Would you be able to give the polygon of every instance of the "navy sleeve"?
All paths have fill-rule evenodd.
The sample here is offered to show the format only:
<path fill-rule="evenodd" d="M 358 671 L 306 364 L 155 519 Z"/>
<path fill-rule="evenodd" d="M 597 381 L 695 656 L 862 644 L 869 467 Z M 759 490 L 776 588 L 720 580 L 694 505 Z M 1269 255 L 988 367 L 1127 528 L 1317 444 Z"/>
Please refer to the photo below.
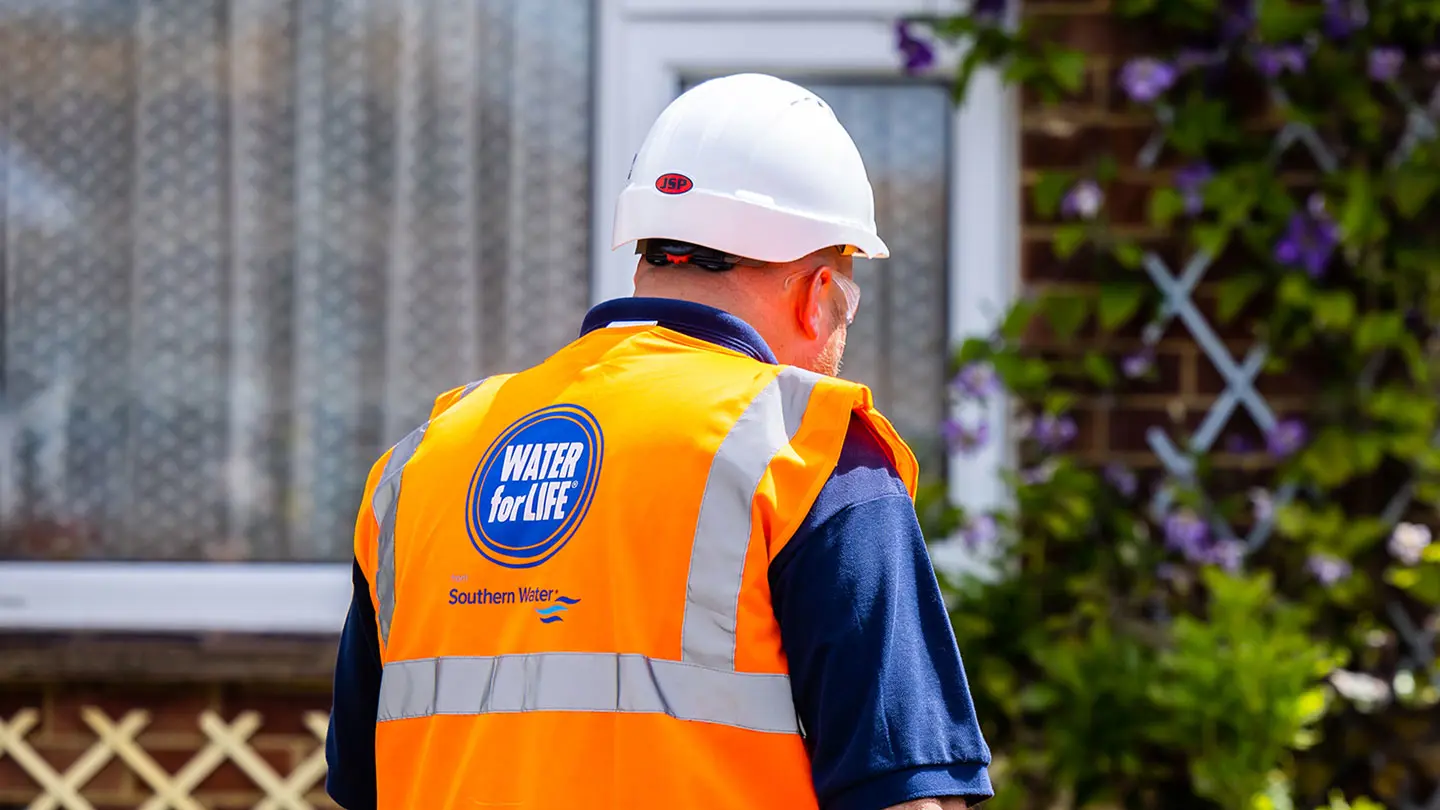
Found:
<path fill-rule="evenodd" d="M 972 805 L 993 795 L 987 771 L 991 755 L 979 728 L 956 640 L 911 499 L 880 443 L 858 419 L 852 421 L 836 471 L 822 490 L 805 522 L 768 569 L 773 601 L 788 661 L 797 711 L 805 729 L 815 787 L 823 810 L 878 810 L 917 799 L 960 796 Z"/>
<path fill-rule="evenodd" d="M 353 595 L 340 641 L 335 671 L 332 712 L 326 742 L 326 758 L 327 764 L 326 791 L 344 810 L 372 810 L 376 807 L 375 730 L 381 678 L 381 661 L 375 615 L 368 582 L 357 561 L 352 570 Z"/>

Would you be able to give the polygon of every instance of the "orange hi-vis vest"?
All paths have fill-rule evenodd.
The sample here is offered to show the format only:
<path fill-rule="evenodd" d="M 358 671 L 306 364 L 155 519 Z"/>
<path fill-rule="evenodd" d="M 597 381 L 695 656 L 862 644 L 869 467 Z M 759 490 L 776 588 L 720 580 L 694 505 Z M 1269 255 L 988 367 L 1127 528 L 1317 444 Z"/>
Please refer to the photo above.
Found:
<path fill-rule="evenodd" d="M 372 586 L 383 664 L 376 737 L 378 807 L 391 808 L 814 808 L 817 804 L 768 585 L 767 567 L 802 522 L 837 462 L 853 413 L 883 442 L 913 497 L 916 459 L 859 384 L 763 362 L 658 325 L 616 325 L 591 331 L 531 370 L 486 380 L 441 396 L 429 420 L 384 455 L 372 470 L 356 531 L 355 553 Z"/>

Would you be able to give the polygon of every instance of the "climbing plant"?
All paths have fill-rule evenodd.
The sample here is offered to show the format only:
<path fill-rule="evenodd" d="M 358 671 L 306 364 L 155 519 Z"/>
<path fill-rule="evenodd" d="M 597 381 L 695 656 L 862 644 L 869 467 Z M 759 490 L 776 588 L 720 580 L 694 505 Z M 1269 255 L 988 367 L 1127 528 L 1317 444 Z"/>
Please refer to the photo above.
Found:
<path fill-rule="evenodd" d="M 1033 99 L 1025 115 L 1063 133 L 1097 76 L 1114 107 L 1154 128 L 1139 152 L 1104 138 L 1072 170 L 1039 172 L 1026 192 L 1033 217 L 1078 285 L 1020 296 L 992 333 L 957 347 L 954 415 L 945 430 L 956 453 L 1002 439 L 1017 442 L 1005 506 L 971 514 L 929 498 L 920 507 L 931 536 L 957 536 L 990 564 L 948 583 L 954 623 L 996 766 L 996 808 L 1440 808 L 1440 673 L 1434 645 L 1440 622 L 1440 544 L 1430 543 L 1440 505 L 1440 167 L 1440 1 L 1113 0 L 1108 23 L 1144 46 L 1124 56 L 1069 51 L 1043 14 L 1008 21 L 1003 1 L 976 0 L 966 16 L 903 20 L 896 31 L 907 70 L 933 73 L 937 46 L 957 46 L 956 97 L 962 100 L 977 70 L 995 68 Z M 1157 383 L 1157 353 L 1183 340 L 1224 383 L 1200 420 L 1150 428 L 1148 462 L 1128 467 L 1076 444 L 1080 414 L 1123 413 L 1128 395 Z M 1116 217 L 1109 200 L 1137 183 L 1146 188 L 1143 223 Z M 1010 437 L 991 436 L 980 406 L 998 396 L 1008 402 Z"/>

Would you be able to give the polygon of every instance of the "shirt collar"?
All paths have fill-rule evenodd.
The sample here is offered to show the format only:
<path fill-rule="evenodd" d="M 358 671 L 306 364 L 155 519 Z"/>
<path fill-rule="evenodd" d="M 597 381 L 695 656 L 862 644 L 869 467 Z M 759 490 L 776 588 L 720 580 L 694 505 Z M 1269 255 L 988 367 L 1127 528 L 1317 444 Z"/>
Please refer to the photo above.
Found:
<path fill-rule="evenodd" d="M 653 324 L 742 353 L 762 362 L 773 364 L 778 362 L 771 350 L 755 329 L 739 318 L 721 310 L 701 304 L 673 299 L 633 297 L 610 300 L 597 305 L 588 312 L 583 323 L 581 335 L 615 324 Z"/>

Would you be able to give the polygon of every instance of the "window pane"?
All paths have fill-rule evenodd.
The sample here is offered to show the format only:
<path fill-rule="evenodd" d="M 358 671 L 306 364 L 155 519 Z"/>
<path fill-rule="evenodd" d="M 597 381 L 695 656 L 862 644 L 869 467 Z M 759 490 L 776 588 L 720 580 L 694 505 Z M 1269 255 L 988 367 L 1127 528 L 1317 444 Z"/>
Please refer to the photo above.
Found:
<path fill-rule="evenodd" d="M 0 558 L 68 558 L 340 560 L 346 558 L 362 483 L 377 454 L 425 418 L 433 394 L 476 377 L 533 363 L 569 340 L 588 304 L 591 1 L 447 0 L 81 0 L 66 4 L 28 3 L 0 10 L 0 263 L 5 286 L 0 318 Z"/>

